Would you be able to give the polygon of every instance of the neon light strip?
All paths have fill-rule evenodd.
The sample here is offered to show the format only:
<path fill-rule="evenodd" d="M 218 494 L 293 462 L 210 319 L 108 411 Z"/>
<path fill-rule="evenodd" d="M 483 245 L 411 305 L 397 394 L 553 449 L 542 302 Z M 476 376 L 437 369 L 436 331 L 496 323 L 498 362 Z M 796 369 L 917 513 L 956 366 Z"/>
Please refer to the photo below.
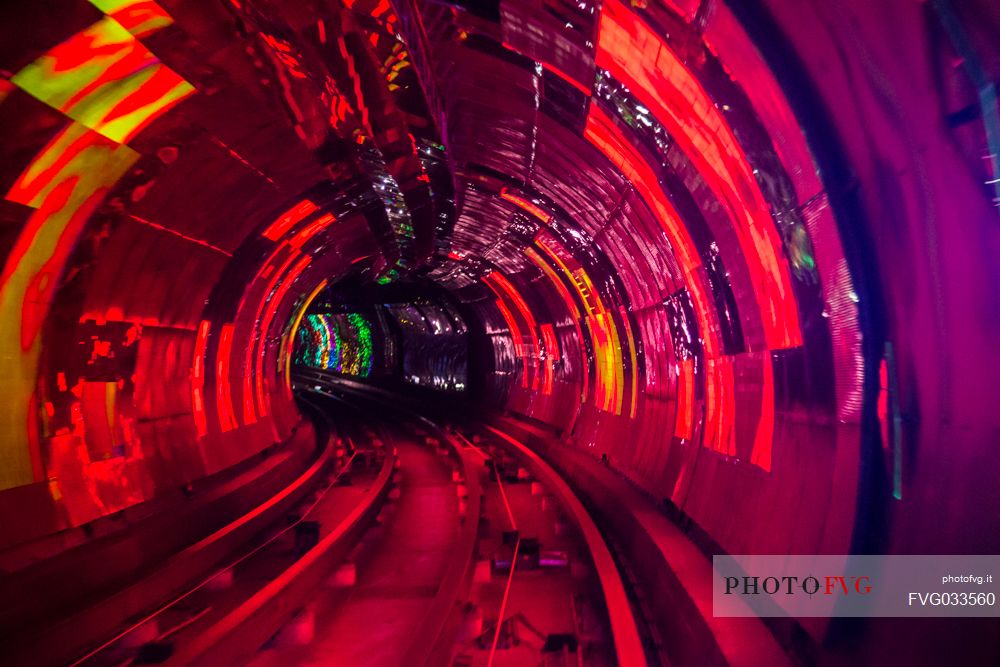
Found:
<path fill-rule="evenodd" d="M 267 409 L 264 398 L 264 392 L 262 384 L 262 357 L 264 353 L 264 338 L 267 332 L 257 325 L 261 322 L 267 299 L 275 289 L 278 281 L 291 264 L 300 254 L 296 251 L 292 250 L 279 268 L 275 270 L 275 265 L 271 261 L 286 245 L 282 244 L 268 259 L 264 267 L 257 275 L 261 278 L 272 277 L 257 302 L 257 306 L 252 322 L 254 329 L 247 347 L 244 365 L 249 375 L 249 368 L 255 368 L 254 376 L 256 385 L 257 411 L 260 417 L 267 417 Z M 251 282 L 237 310 L 238 315 L 242 312 L 245 299 L 249 291 L 256 282 L 256 276 Z M 246 396 L 243 402 L 246 406 Z"/>
<path fill-rule="evenodd" d="M 541 62 L 542 66 L 547 70 L 551 72 L 573 86 L 585 95 L 590 96 L 592 91 L 590 86 L 585 85 L 558 68 L 551 64 L 546 62 Z"/>
<path fill-rule="evenodd" d="M 724 455 L 735 456 L 736 452 L 733 428 L 735 411 L 734 381 L 732 361 L 728 358 L 706 359 L 706 427 L 704 435 L 704 445 Z"/>
<path fill-rule="evenodd" d="M 207 352 L 208 337 L 210 328 L 210 321 L 204 319 L 199 325 L 195 341 L 192 375 L 192 413 L 196 431 L 198 438 L 207 435 L 207 422 L 204 401 L 204 384 L 205 380 L 204 367 L 205 356 Z"/>
<path fill-rule="evenodd" d="M 625 137 L 614 122 L 595 105 L 591 106 L 584 135 L 609 158 L 629 180 L 654 214 L 665 234 L 682 273 L 693 302 L 706 355 L 710 357 L 718 356 L 718 328 L 713 325 L 711 302 L 707 295 L 706 277 L 699 270 L 701 262 L 690 235 L 659 185 L 659 181 L 646 160 Z"/>
<path fill-rule="evenodd" d="M 586 127 L 585 134 L 628 178 L 658 219 L 674 252 L 692 302 L 706 361 L 718 358 L 721 345 L 719 328 L 714 325 L 713 315 L 717 312 L 709 306 L 707 276 L 700 266 L 700 262 L 689 234 L 667 199 L 649 164 L 625 138 L 613 121 L 609 118 L 595 105 L 591 105 Z M 706 399 L 720 400 L 733 392 L 711 386 L 724 377 L 710 373 L 704 375 L 706 387 Z M 721 406 L 713 406 L 713 410 L 721 410 Z M 732 419 L 732 414 L 727 414 L 725 419 Z"/>
<path fill-rule="evenodd" d="M 234 329 L 233 323 L 222 325 L 217 355 L 216 376 L 217 411 L 221 431 L 226 432 L 238 428 L 233 408 L 230 378 L 230 368 Z"/>

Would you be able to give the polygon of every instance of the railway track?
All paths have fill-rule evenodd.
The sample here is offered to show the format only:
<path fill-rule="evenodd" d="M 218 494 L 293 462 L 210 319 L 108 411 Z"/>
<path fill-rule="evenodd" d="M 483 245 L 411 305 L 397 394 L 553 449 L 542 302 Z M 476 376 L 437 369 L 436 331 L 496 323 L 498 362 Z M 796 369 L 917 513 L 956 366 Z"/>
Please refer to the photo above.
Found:
<path fill-rule="evenodd" d="M 244 549 L 198 579 L 196 583 L 146 613 L 108 639 L 70 663 L 73 667 L 114 665 L 124 667 L 132 664 L 197 662 L 199 658 L 188 647 L 199 645 L 200 638 L 212 635 L 249 601 L 299 563 L 306 554 L 329 534 L 341 527 L 355 509 L 368 498 L 382 468 L 391 469 L 393 457 L 390 447 L 361 422 L 341 419 L 336 427 L 330 422 L 320 424 L 328 442 L 321 455 L 303 475 L 268 503 L 280 503 L 284 496 L 295 494 L 300 498 L 285 507 Z M 254 522 L 267 508 L 263 505 L 233 524 Z M 316 410 L 316 414 L 331 418 L 329 411 Z M 306 484 L 311 487 L 304 491 L 298 487 Z M 382 483 L 388 486 L 388 471 Z"/>
<path fill-rule="evenodd" d="M 520 442 L 494 428 L 430 420 L 386 395 L 314 373 L 300 377 L 299 387 L 368 401 L 382 413 L 424 424 L 436 442 L 447 443 L 459 465 L 452 475 L 462 481 L 459 495 L 479 494 L 478 521 L 463 523 L 470 536 L 456 553 L 468 554 L 468 562 L 453 562 L 452 587 L 441 586 L 437 612 L 426 615 L 417 643 L 409 645 L 407 664 L 480 666 L 537 664 L 567 666 L 657 663 L 644 648 L 624 584 L 606 544 L 581 503 L 556 472 Z M 360 652 L 371 665 L 404 664 L 374 659 L 373 654 Z M 351 642 L 363 647 L 365 638 L 354 636 Z M 344 636 L 333 628 L 325 635 Z M 290 661 L 260 664 L 294 664 Z"/>
<path fill-rule="evenodd" d="M 622 581 L 601 537 L 581 504 L 555 472 L 523 445 L 498 430 L 429 419 L 402 403 L 350 384 L 312 375 L 297 378 L 296 387 L 305 409 L 311 413 L 327 445 L 303 475 L 267 503 L 229 525 L 259 521 L 257 538 L 160 604 L 151 607 L 68 662 L 75 667 L 126 667 L 139 664 L 276 666 L 302 664 L 498 666 L 533 664 L 564 667 L 644 664 L 645 658 Z M 282 508 L 261 520 L 267 506 Z"/>

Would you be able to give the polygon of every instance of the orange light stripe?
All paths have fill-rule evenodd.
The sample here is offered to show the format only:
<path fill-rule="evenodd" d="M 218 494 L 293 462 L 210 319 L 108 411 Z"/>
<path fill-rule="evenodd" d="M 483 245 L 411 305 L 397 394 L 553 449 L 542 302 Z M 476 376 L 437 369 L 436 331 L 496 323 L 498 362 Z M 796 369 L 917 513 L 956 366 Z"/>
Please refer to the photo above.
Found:
<path fill-rule="evenodd" d="M 293 345 L 295 335 L 308 308 L 322 290 L 327 284 L 327 280 L 323 279 L 312 291 L 301 304 L 282 342 L 280 358 L 284 359 L 284 372 L 286 393 L 287 397 L 292 398 L 292 388 L 291 373 Z"/>
<path fill-rule="evenodd" d="M 500 196 L 501 198 L 514 204 L 521 208 L 540 220 L 544 223 L 548 223 L 552 216 L 534 203 L 520 196 L 509 191 L 505 186 L 501 191 Z"/>

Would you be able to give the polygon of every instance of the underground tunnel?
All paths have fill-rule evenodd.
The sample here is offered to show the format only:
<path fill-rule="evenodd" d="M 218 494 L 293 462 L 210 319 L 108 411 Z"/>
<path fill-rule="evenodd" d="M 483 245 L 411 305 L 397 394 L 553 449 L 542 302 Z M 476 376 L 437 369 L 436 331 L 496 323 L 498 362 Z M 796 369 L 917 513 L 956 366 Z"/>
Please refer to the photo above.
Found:
<path fill-rule="evenodd" d="M 1000 441 L 1000 213 L 1000 5 L 984 0 L 129 0 L 6 0 L 0 6 L 0 656 L 5 665 L 699 666 L 844 665 L 994 665 L 1000 663 L 1000 470 L 989 448 Z"/>

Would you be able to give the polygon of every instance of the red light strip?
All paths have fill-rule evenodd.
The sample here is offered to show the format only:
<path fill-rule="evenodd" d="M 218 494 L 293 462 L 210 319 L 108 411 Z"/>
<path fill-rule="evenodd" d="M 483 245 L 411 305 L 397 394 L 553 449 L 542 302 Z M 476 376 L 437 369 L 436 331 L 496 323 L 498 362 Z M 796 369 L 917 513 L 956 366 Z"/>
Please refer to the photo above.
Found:
<path fill-rule="evenodd" d="M 555 251 L 543 239 L 537 238 L 536 245 L 547 254 L 562 271 L 577 292 L 587 312 L 586 319 L 590 331 L 594 355 L 596 381 L 595 386 L 595 398 L 600 409 L 621 415 L 624 397 L 624 357 L 617 328 L 611 315 L 606 309 L 588 274 L 582 267 L 571 270 Z"/>
<path fill-rule="evenodd" d="M 221 431 L 226 432 L 238 428 L 233 408 L 230 378 L 230 368 L 234 329 L 233 323 L 222 325 L 219 346 L 216 372 L 217 412 Z"/>
<path fill-rule="evenodd" d="M 713 315 L 716 311 L 709 306 L 707 279 L 689 234 L 670 204 L 649 164 L 628 141 L 613 122 L 595 104 L 591 106 L 584 135 L 607 156 L 626 175 L 656 216 L 674 251 L 693 305 L 706 360 L 717 359 L 720 353 L 719 330 L 715 325 Z M 715 387 L 715 383 L 728 377 L 705 373 L 706 397 L 719 401 L 733 394 L 732 390 Z M 724 420 L 731 420 L 734 416 L 721 404 L 712 407 L 713 414 L 724 414 Z"/>
<path fill-rule="evenodd" d="M 271 240 L 276 241 L 284 235 L 290 228 L 319 209 L 310 199 L 304 199 L 280 216 L 262 233 L 262 236 Z"/>
<path fill-rule="evenodd" d="M 727 209 L 748 267 L 759 307 L 767 344 L 770 349 L 794 347 L 802 343 L 797 308 L 780 240 L 765 200 L 749 164 L 730 127 L 700 83 L 659 36 L 618 0 L 607 0 L 603 3 L 595 62 L 627 86 L 664 126 L 681 147 L 715 194 L 721 205 Z"/>
<path fill-rule="evenodd" d="M 774 434 L 775 414 L 773 364 L 770 351 L 764 351 L 762 365 L 762 389 L 761 414 L 758 424 L 751 456 L 751 463 L 758 466 L 767 472 L 771 472 L 773 438 Z"/>
<path fill-rule="evenodd" d="M 257 416 L 255 410 L 253 397 L 254 393 L 253 381 L 254 381 L 253 373 L 250 372 L 252 367 L 252 352 L 255 348 L 254 340 L 251 338 L 246 344 L 247 354 L 244 360 L 243 373 L 243 387 L 242 391 L 243 407 L 243 421 L 244 425 L 249 425 L 257 422 Z M 261 412 L 261 417 L 266 416 L 262 407 Z"/>
<path fill-rule="evenodd" d="M 601 111 L 597 105 L 591 105 L 584 136 L 608 157 L 630 181 L 653 212 L 665 233 L 682 272 L 698 317 L 700 331 L 707 356 L 717 356 L 717 328 L 711 324 L 713 311 L 710 307 L 702 274 L 697 270 L 701 267 L 700 259 L 690 235 L 664 193 L 655 174 L 646 160 L 625 137 L 611 118 Z"/>
<path fill-rule="evenodd" d="M 204 365 L 210 327 L 210 321 L 202 320 L 198 328 L 195 341 L 192 376 L 192 411 L 197 437 L 203 437 L 207 432 L 207 424 L 204 401 L 204 384 L 205 380 Z"/>

